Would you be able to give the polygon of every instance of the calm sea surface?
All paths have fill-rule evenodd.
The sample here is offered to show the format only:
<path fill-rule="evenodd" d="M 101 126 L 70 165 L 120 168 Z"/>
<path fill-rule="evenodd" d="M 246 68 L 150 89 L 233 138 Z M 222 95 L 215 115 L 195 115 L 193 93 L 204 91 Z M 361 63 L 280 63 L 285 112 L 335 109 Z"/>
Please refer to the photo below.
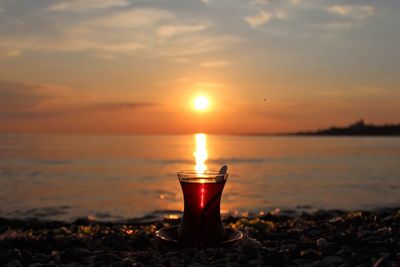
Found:
<path fill-rule="evenodd" d="M 180 169 L 218 169 L 223 164 L 228 164 L 230 174 L 223 194 L 222 207 L 223 212 L 239 212 L 267 210 L 273 208 L 290 208 L 307 207 L 333 209 L 366 209 L 384 206 L 400 205 L 400 138 L 334 137 L 262 137 L 206 135 L 146 136 L 10 135 L 0 135 L 0 217 L 39 217 L 43 219 L 54 219 L 69 220 L 84 216 L 92 216 L 100 220 L 115 220 L 142 216 L 157 211 L 180 211 L 183 207 L 181 190 L 175 172 Z"/>

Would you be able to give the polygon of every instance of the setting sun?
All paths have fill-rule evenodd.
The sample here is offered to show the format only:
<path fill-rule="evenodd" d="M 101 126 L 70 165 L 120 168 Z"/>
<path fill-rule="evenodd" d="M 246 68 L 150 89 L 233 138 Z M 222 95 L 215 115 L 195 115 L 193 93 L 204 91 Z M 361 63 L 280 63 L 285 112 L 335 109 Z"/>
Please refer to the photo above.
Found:
<path fill-rule="evenodd" d="M 194 108 L 199 111 L 204 111 L 208 109 L 209 105 L 209 100 L 204 96 L 197 96 L 194 100 Z"/>

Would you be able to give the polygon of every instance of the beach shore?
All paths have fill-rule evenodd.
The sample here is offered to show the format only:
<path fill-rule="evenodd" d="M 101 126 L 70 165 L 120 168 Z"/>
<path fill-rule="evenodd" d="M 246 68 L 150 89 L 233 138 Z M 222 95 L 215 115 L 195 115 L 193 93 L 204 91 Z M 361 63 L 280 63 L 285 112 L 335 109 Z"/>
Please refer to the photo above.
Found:
<path fill-rule="evenodd" d="M 347 266 L 400 266 L 400 208 L 388 208 L 371 211 L 358 211 L 348 212 L 332 210 L 307 213 L 274 210 L 276 211 L 245 216 L 226 216 L 223 223 L 228 227 L 245 232 L 245 238 L 229 247 L 181 247 L 169 245 L 155 238 L 155 232 L 163 227 L 179 224 L 179 218 L 166 218 L 156 221 L 132 220 L 128 222 L 112 223 L 99 222 L 86 219 L 79 219 L 72 223 L 41 221 L 36 219 L 26 220 L 0 219 L 0 266 L 7 266 L 192 266 Z"/>

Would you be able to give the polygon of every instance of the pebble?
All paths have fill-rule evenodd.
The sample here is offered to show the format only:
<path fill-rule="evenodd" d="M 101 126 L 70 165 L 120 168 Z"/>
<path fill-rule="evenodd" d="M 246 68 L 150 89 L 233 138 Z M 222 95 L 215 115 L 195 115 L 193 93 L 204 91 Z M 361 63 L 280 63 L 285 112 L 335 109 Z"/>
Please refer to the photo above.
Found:
<path fill-rule="evenodd" d="M 377 260 L 373 266 L 374 267 L 391 267 L 391 265 L 389 261 L 389 256 L 385 255 L 387 256 L 383 256 Z"/>
<path fill-rule="evenodd" d="M 325 238 L 319 238 L 317 241 L 317 247 L 320 249 L 324 249 L 326 248 L 328 244 Z"/>
<path fill-rule="evenodd" d="M 263 266 L 263 261 L 259 260 L 250 260 L 248 264 L 249 267 L 252 267 Z"/>
<path fill-rule="evenodd" d="M 315 250 L 311 249 L 306 249 L 308 250 L 303 250 L 300 252 L 300 256 L 303 258 L 309 259 L 312 260 L 319 260 L 321 259 L 321 255 L 316 252 Z"/>
<path fill-rule="evenodd" d="M 298 215 L 292 213 L 288 216 L 281 213 L 270 213 L 261 216 L 253 215 L 247 218 L 230 216 L 225 226 L 243 231 L 247 237 L 232 246 L 220 247 L 191 246 L 187 247 L 166 244 L 160 241 L 155 241 L 154 232 L 161 227 L 179 224 L 179 219 L 138 224 L 98 223 L 94 221 L 79 221 L 72 223 L 56 223 L 27 220 L 19 221 L 0 219 L 0 266 L 59 267 L 104 266 L 168 266 L 188 266 L 192 267 L 211 266 L 234 266 L 299 266 L 322 267 L 377 267 L 400 266 L 399 241 L 400 209 L 385 209 L 385 211 L 361 212 L 323 212 Z M 126 235 L 126 229 L 132 229 L 132 234 Z M 391 217 L 386 222 L 381 219 Z"/>
<path fill-rule="evenodd" d="M 190 264 L 189 263 L 188 267 L 204 267 L 206 266 L 198 262 L 194 262 Z"/>
<path fill-rule="evenodd" d="M 326 262 L 334 264 L 336 266 L 342 263 L 343 263 L 343 258 L 339 256 L 331 255 L 333 256 L 328 256 L 324 257 L 323 261 Z"/>
<path fill-rule="evenodd" d="M 53 262 L 48 262 L 50 263 L 41 264 L 43 263 L 38 263 L 30 264 L 29 267 L 53 267 L 58 266 Z"/>
<path fill-rule="evenodd" d="M 104 245 L 108 246 L 109 247 L 116 247 L 114 248 L 120 247 L 125 245 L 125 239 L 121 236 L 117 234 L 112 233 L 104 237 L 103 241 Z"/>
<path fill-rule="evenodd" d="M 245 238 L 247 239 L 243 239 L 239 244 L 239 247 L 242 251 L 243 253 L 248 254 L 257 254 L 259 250 L 262 246 L 262 244 L 258 241 L 254 239 L 250 238 Z"/>
<path fill-rule="evenodd" d="M 74 247 L 72 248 L 67 248 L 60 252 L 60 261 L 63 263 L 77 262 L 80 258 L 88 256 L 91 254 L 89 250 L 84 248 Z"/>
<path fill-rule="evenodd" d="M 137 265 L 135 264 L 137 263 L 133 260 L 129 258 L 124 258 L 120 263 L 121 267 L 129 267 Z"/>
<path fill-rule="evenodd" d="M 5 267 L 22 267 L 22 266 L 19 260 L 14 260 L 5 265 Z"/>

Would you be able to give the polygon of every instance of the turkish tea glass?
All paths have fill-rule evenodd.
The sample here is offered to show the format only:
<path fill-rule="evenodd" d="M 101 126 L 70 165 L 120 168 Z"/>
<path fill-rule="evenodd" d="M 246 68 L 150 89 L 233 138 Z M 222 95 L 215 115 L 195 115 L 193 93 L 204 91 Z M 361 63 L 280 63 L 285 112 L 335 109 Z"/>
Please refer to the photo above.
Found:
<path fill-rule="evenodd" d="M 206 171 L 202 173 L 199 173 L 195 171 L 179 171 L 177 174 L 182 188 L 184 199 L 184 212 L 182 220 L 178 230 L 178 236 L 179 240 L 191 242 L 199 242 L 208 243 L 217 242 L 223 240 L 225 236 L 225 231 L 221 220 L 220 207 L 221 198 L 224 186 L 228 176 L 228 173 L 222 174 L 216 171 Z"/>

